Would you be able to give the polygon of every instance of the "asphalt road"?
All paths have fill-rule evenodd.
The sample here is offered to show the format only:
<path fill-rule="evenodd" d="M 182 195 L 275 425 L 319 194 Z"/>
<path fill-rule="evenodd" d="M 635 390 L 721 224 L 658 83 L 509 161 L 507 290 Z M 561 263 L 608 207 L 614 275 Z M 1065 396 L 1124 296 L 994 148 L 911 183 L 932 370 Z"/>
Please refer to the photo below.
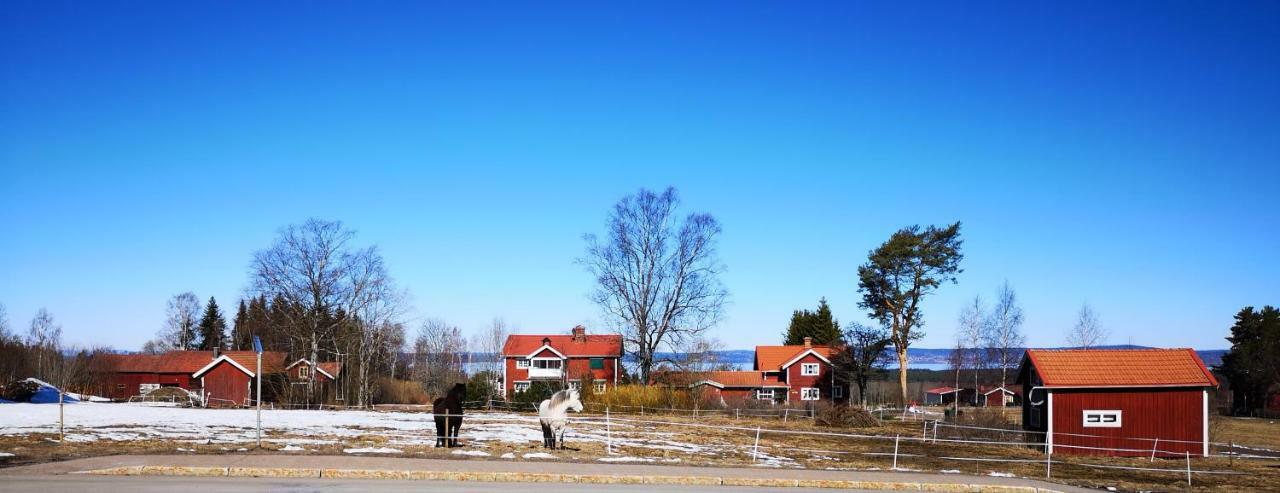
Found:
<path fill-rule="evenodd" d="M 633 493 L 681 493 L 707 491 L 729 493 L 805 493 L 831 490 L 793 488 L 771 488 L 700 486 L 611 485 L 577 484 L 453 482 L 428 481 L 303 479 L 169 477 L 155 476 L 124 476 L 120 477 L 73 475 L 9 476 L 0 481 L 0 492 L 46 493 L 61 492 L 90 493 L 176 493 L 195 491 L 215 491 L 221 493 L 274 492 L 355 492 L 374 491 L 394 493 L 473 492 L 553 490 L 557 492 Z"/>

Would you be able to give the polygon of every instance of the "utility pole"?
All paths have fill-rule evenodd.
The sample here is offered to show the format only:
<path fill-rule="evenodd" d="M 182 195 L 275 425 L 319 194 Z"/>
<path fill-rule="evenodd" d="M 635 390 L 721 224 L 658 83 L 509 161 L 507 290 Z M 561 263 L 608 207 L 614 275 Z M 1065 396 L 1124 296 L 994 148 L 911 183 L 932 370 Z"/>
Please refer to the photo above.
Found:
<path fill-rule="evenodd" d="M 253 340 L 253 344 L 256 355 L 256 402 L 257 438 L 257 446 L 260 450 L 262 446 L 261 413 L 262 395 L 261 391 L 262 381 L 262 346 L 259 337 L 255 335 Z"/>

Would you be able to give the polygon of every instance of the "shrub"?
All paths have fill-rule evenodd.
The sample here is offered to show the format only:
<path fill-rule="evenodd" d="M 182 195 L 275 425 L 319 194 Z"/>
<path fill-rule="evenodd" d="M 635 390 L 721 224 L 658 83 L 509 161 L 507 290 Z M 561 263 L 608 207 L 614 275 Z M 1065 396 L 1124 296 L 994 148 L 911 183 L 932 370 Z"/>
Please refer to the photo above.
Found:
<path fill-rule="evenodd" d="M 0 386 L 0 399 L 16 402 L 29 402 L 32 396 L 37 392 L 39 388 L 37 384 L 24 380 L 16 380 L 2 386 Z"/>
<path fill-rule="evenodd" d="M 817 405 L 814 420 L 815 424 L 820 426 L 837 427 L 869 427 L 879 425 L 877 421 L 869 412 L 862 408 L 838 404 L 834 405 L 825 403 Z"/>
<path fill-rule="evenodd" d="M 591 401 L 598 407 L 617 407 L 621 409 L 633 410 L 642 406 L 648 408 L 657 410 L 663 408 L 692 409 L 694 400 L 687 390 L 655 385 L 626 384 L 614 387 L 604 393 L 591 396 Z"/>
<path fill-rule="evenodd" d="M 484 402 L 491 398 L 499 395 L 496 384 L 496 373 L 489 371 L 482 371 L 470 377 L 466 385 L 466 395 L 465 400 L 469 402 Z"/>
<path fill-rule="evenodd" d="M 384 377 L 378 379 L 375 384 L 377 389 L 373 399 L 374 402 L 384 404 L 430 404 L 432 400 L 419 382 L 406 380 L 394 380 Z"/>

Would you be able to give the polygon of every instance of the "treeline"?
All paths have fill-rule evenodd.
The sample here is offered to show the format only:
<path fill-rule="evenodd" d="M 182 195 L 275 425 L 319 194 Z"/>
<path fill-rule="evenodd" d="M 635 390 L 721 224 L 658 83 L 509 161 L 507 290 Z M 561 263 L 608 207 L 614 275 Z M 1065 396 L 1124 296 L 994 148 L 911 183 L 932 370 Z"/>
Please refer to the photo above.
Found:
<path fill-rule="evenodd" d="M 26 401 L 36 389 L 36 385 L 24 381 L 28 378 L 35 378 L 66 391 L 81 393 L 93 393 L 98 390 L 98 377 L 102 364 L 100 356 L 111 351 L 106 348 L 84 348 L 64 345 L 62 338 L 62 327 L 48 309 L 41 308 L 30 321 L 25 332 L 21 333 L 12 328 L 5 305 L 0 304 L 0 398 L 13 401 Z"/>

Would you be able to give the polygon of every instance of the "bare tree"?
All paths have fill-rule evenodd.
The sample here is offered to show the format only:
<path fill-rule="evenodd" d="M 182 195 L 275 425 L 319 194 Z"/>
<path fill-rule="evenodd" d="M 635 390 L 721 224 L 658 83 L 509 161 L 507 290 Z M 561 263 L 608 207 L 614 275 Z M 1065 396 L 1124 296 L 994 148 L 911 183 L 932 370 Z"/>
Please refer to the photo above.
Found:
<path fill-rule="evenodd" d="M 980 296 L 975 296 L 972 302 L 963 307 L 959 319 L 959 325 L 957 333 L 957 347 L 965 350 L 965 359 L 964 364 L 971 369 L 974 382 L 974 404 L 976 404 L 976 398 L 978 387 L 979 373 L 985 365 L 985 352 L 982 347 L 983 340 L 987 332 L 987 316 L 985 307 Z"/>
<path fill-rule="evenodd" d="M 723 268 L 718 259 L 715 243 L 722 229 L 715 218 L 705 213 L 688 214 L 682 220 L 677 216 L 678 196 L 675 188 L 667 188 L 661 195 L 645 189 L 619 200 L 608 217 L 606 237 L 602 239 L 590 234 L 585 236 L 587 247 L 586 255 L 578 260 L 596 279 L 596 287 L 591 297 L 622 333 L 627 350 L 634 354 L 642 381 L 648 381 L 660 346 L 677 352 L 720 320 L 727 294 L 717 278 Z"/>
<path fill-rule="evenodd" d="M 0 302 L 0 341 L 6 341 L 10 340 L 14 337 L 11 331 L 7 314 L 7 310 L 4 304 Z"/>
<path fill-rule="evenodd" d="M 189 350 L 196 349 L 199 344 L 197 327 L 201 316 L 202 305 L 196 295 L 191 292 L 185 292 L 173 296 L 167 303 L 166 318 L 163 327 L 156 336 L 154 349 L 162 351 L 173 350 Z"/>
<path fill-rule="evenodd" d="M 847 380 L 857 386 L 859 394 L 858 401 L 864 408 L 867 404 L 867 385 L 871 377 L 882 370 L 888 364 L 886 349 L 891 342 L 890 334 L 884 327 L 874 327 L 855 322 L 844 330 L 839 352 L 835 356 L 834 365 L 842 373 L 850 375 Z M 849 401 L 851 406 L 854 401 L 851 397 Z"/>
<path fill-rule="evenodd" d="M 1001 378 L 1000 382 L 1001 388 L 1007 384 L 1008 371 L 1019 366 L 1025 344 L 1025 337 L 1021 330 L 1023 322 L 1023 312 L 1017 301 L 1015 292 L 1007 281 L 998 289 L 996 303 L 989 314 L 985 344 L 990 353 L 989 360 L 1000 369 Z"/>
<path fill-rule="evenodd" d="M 335 333 L 345 321 L 333 312 L 338 309 L 351 307 L 353 288 L 349 277 L 352 265 L 361 254 L 350 252 L 349 244 L 356 233 L 343 226 L 341 222 L 310 219 L 300 225 L 291 225 L 280 230 L 277 240 L 270 248 L 256 252 L 252 263 L 251 280 L 253 293 L 274 300 L 273 313 L 283 318 L 272 322 L 283 326 L 296 354 L 317 363 L 325 343 L 334 340 Z"/>
<path fill-rule="evenodd" d="M 90 375 L 89 368 L 89 363 L 92 356 L 88 351 L 83 351 L 73 347 L 64 355 L 61 347 L 54 347 L 54 357 L 50 359 L 47 372 L 41 379 L 55 387 L 59 395 L 59 441 L 63 440 L 65 436 L 65 405 L 66 397 L 70 388 L 75 387 L 83 389 Z"/>
<path fill-rule="evenodd" d="M 501 391 L 503 382 L 499 382 L 503 369 L 504 360 L 502 354 L 506 341 L 511 333 L 506 321 L 500 317 L 494 317 L 490 324 L 473 337 L 472 346 L 473 350 L 483 354 L 483 361 L 480 365 L 481 370 L 488 376 L 490 387 L 494 393 L 489 397 L 498 397 Z"/>
<path fill-rule="evenodd" d="M 461 358 L 466 349 L 466 341 L 458 328 L 438 319 L 428 319 L 421 326 L 414 343 L 414 376 L 431 396 L 441 396 L 453 383 L 466 378 Z"/>
<path fill-rule="evenodd" d="M 1087 303 L 1082 305 L 1077 317 L 1077 321 L 1067 336 L 1067 344 L 1072 347 L 1085 348 L 1091 348 L 1103 344 L 1108 337 L 1108 333 L 1091 307 Z"/>
<path fill-rule="evenodd" d="M 27 343 L 30 352 L 34 353 L 36 362 L 35 373 L 38 378 L 47 380 L 54 369 L 61 345 L 62 326 L 56 323 L 53 316 L 47 309 L 42 307 L 38 311 L 30 324 L 27 337 Z"/>
<path fill-rule="evenodd" d="M 348 254 L 347 265 L 343 272 L 346 293 L 344 311 L 352 319 L 348 322 L 354 327 L 353 351 L 349 351 L 355 357 L 357 406 L 362 406 L 371 398 L 375 390 L 373 385 L 374 369 L 389 362 L 393 369 L 403 342 L 403 326 L 396 322 L 403 310 L 404 294 L 397 290 L 385 267 L 382 259 L 375 246 Z"/>

